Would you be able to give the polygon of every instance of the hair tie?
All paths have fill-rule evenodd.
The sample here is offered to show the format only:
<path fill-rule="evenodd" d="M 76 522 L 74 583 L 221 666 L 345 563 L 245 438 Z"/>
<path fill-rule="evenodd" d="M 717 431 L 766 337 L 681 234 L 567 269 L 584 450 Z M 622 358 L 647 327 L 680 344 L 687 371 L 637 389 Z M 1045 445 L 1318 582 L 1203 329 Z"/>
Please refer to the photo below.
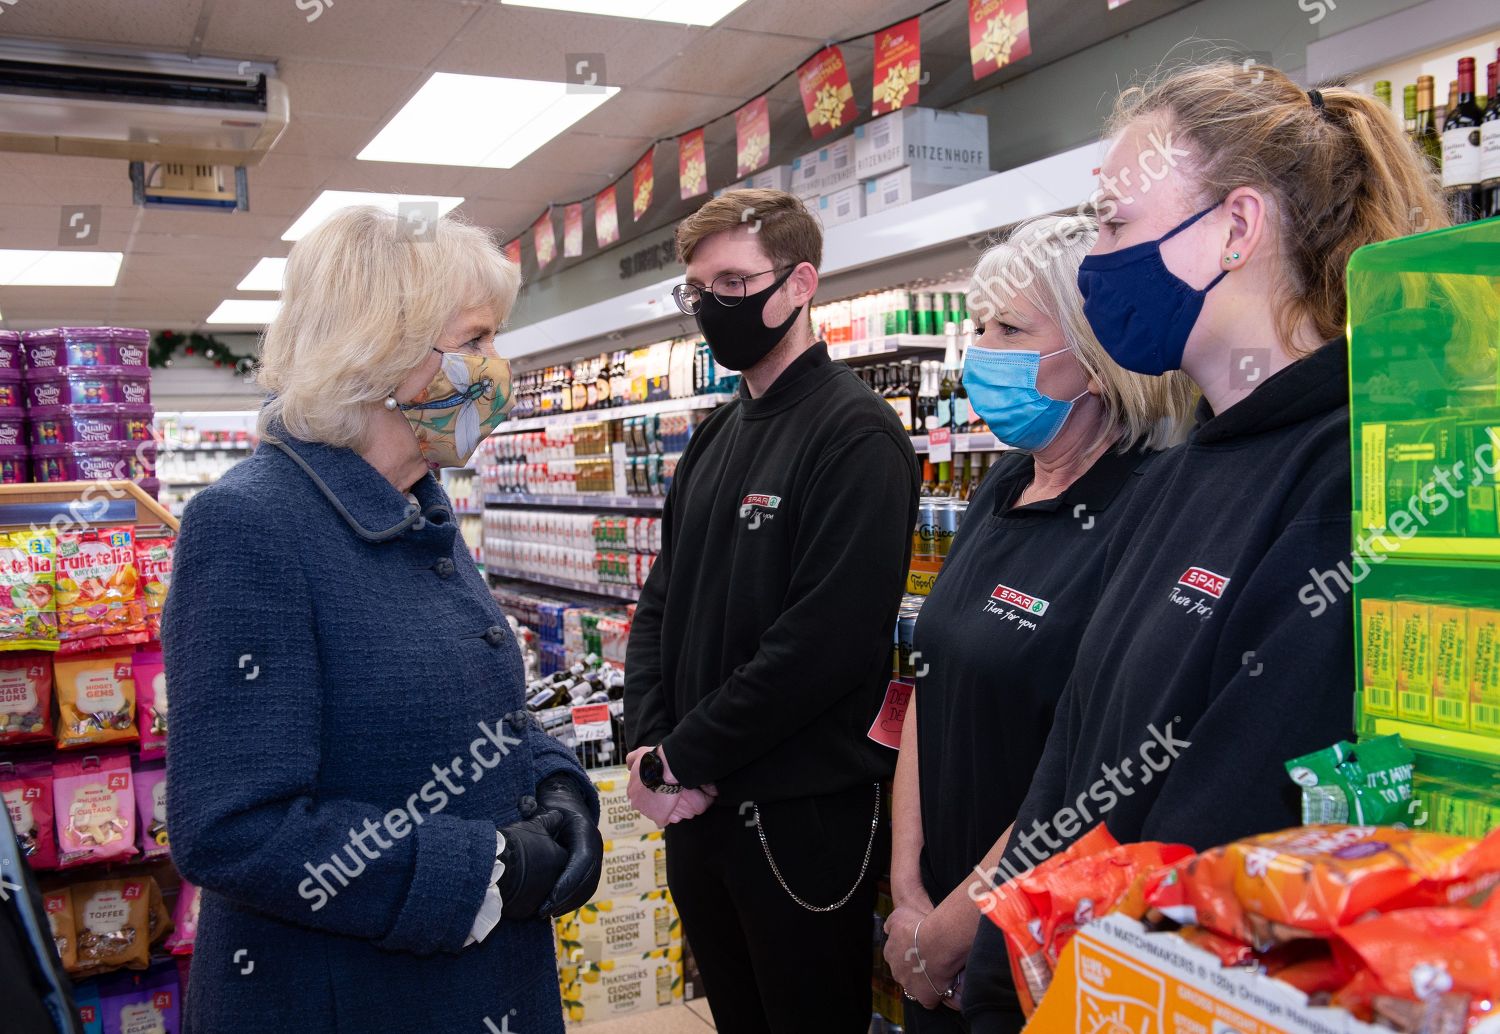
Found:
<path fill-rule="evenodd" d="M 1318 89 L 1308 90 L 1307 95 L 1312 106 L 1320 110 L 1325 110 L 1325 104 L 1323 95 Z"/>

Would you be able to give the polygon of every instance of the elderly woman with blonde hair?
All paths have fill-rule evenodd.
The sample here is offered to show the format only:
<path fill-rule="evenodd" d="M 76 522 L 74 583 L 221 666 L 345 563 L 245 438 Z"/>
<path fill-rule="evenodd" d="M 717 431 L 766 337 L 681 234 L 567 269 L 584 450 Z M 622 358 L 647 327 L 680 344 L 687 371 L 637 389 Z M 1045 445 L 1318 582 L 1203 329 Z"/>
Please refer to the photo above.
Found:
<path fill-rule="evenodd" d="M 965 519 L 917 623 L 914 641 L 918 683 L 907 709 L 895 782 L 891 876 L 895 909 L 887 923 L 886 959 L 907 996 L 906 1027 L 914 1032 L 966 1030 L 960 1013 L 961 977 L 980 918 L 968 891 L 976 865 L 989 869 L 999 856 L 1042 751 L 1081 634 L 1096 606 L 1109 541 L 1120 511 L 1155 456 L 1182 436 L 1195 393 L 1182 375 L 1156 379 L 1125 371 L 1109 358 L 1088 326 L 1076 282 L 1078 268 L 1099 233 L 1092 218 L 1048 217 L 1027 222 L 982 256 L 974 272 L 969 301 L 981 333 L 964 358 L 963 383 L 973 407 L 1009 451 L 994 465 L 970 501 Z"/>
<path fill-rule="evenodd" d="M 509 364 L 494 353 L 494 334 L 515 302 L 520 274 L 483 231 L 446 218 L 422 241 L 378 208 L 343 209 L 292 248 L 281 310 L 266 334 L 259 380 L 269 392 L 258 451 L 192 500 L 184 515 L 162 638 L 174 706 L 168 757 L 174 862 L 203 892 L 187 1005 L 187 1030 L 252 1032 L 563 1030 L 550 919 L 586 902 L 597 884 L 602 851 L 595 793 L 575 758 L 528 719 L 518 645 L 457 532 L 453 509 L 433 471 L 463 464 L 503 416 L 510 396 Z"/>

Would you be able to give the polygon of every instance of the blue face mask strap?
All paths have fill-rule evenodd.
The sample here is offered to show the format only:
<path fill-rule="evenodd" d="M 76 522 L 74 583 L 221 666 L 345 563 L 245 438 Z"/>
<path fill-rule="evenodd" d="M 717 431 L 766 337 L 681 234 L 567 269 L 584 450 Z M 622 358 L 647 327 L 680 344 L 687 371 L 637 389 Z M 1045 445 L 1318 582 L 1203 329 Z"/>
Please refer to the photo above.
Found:
<path fill-rule="evenodd" d="M 1187 228 L 1218 207 L 1218 203 L 1208 207 L 1185 220 L 1157 241 L 1158 246 Z M 1211 290 L 1228 274 L 1229 270 L 1222 270 L 1200 293 L 1205 295 Z"/>

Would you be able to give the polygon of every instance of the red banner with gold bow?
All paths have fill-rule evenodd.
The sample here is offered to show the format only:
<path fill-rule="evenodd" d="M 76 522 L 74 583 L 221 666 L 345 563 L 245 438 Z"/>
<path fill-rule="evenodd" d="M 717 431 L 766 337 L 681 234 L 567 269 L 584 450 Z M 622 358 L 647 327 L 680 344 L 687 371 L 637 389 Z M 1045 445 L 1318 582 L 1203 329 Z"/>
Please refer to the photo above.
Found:
<path fill-rule="evenodd" d="M 770 124 L 766 97 L 761 95 L 736 111 L 735 118 L 737 145 L 737 177 L 746 177 L 766 164 L 770 153 Z"/>
<path fill-rule="evenodd" d="M 556 258 L 556 235 L 550 207 L 532 226 L 534 247 L 538 268 L 544 268 Z"/>
<path fill-rule="evenodd" d="M 563 257 L 580 257 L 583 253 L 583 207 L 581 202 L 568 205 L 564 209 Z"/>
<path fill-rule="evenodd" d="M 654 187 L 654 157 L 655 149 L 654 145 L 635 165 L 632 176 L 632 205 L 633 219 L 637 221 L 642 218 L 652 203 Z"/>
<path fill-rule="evenodd" d="M 978 80 L 1030 54 L 1029 15 L 1026 0 L 970 0 L 970 41 L 973 78 Z"/>
<path fill-rule="evenodd" d="M 706 175 L 706 152 L 703 128 L 698 128 L 679 138 L 679 178 L 681 198 L 685 200 L 706 193 L 708 189 Z"/>
<path fill-rule="evenodd" d="M 616 186 L 613 184 L 596 196 L 595 201 L 596 244 L 602 249 L 618 241 L 620 233 L 618 222 L 616 200 Z"/>
<path fill-rule="evenodd" d="M 917 105 L 919 98 L 921 74 L 920 36 L 919 18 L 912 18 L 876 33 L 872 115 L 881 115 L 904 107 Z"/>
<path fill-rule="evenodd" d="M 855 103 L 846 65 L 839 46 L 828 46 L 798 68 L 798 81 L 806 115 L 813 138 L 817 139 L 848 125 L 858 117 L 858 109 Z"/>

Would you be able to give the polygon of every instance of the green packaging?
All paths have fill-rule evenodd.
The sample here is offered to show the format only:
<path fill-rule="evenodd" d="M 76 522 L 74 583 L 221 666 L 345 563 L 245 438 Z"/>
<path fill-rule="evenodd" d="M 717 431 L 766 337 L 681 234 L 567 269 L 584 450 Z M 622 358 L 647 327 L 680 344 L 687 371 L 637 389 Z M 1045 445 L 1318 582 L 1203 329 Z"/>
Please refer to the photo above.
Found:
<path fill-rule="evenodd" d="M 1346 741 L 1286 762 L 1287 773 L 1302 789 L 1302 820 L 1304 824 L 1404 825 L 1410 822 L 1414 756 L 1397 734 L 1370 739 L 1358 745 Z"/>

